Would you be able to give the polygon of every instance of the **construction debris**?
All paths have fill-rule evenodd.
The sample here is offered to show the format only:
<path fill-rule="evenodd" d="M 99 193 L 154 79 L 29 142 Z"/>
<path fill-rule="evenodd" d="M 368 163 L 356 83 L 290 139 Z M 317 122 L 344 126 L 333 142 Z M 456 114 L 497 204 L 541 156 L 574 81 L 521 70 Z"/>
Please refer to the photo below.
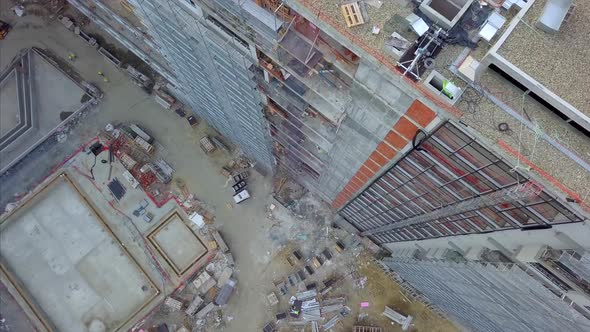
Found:
<path fill-rule="evenodd" d="M 409 315 L 407 317 L 400 314 L 392 309 L 388 307 L 385 307 L 385 309 L 383 313 L 383 315 L 395 322 L 401 325 L 403 331 L 404 331 L 408 330 L 413 319 L 413 317 Z"/>
<path fill-rule="evenodd" d="M 204 318 L 205 316 L 214 310 L 218 308 L 213 302 L 212 302 L 208 304 L 202 309 L 198 312 L 197 311 L 196 317 L 200 319 Z"/>
<path fill-rule="evenodd" d="M 322 320 L 321 314 L 320 311 L 320 303 L 314 298 L 312 299 L 307 301 L 303 301 L 301 307 L 302 316 L 301 316 L 303 320 L 310 321 L 315 321 Z"/>
<path fill-rule="evenodd" d="M 164 303 L 168 308 L 174 311 L 180 311 L 182 307 L 182 302 L 171 297 L 167 297 Z"/>
<path fill-rule="evenodd" d="M 381 332 L 383 331 L 382 328 L 378 327 L 362 326 L 354 326 L 353 332 Z"/>
<path fill-rule="evenodd" d="M 341 5 L 341 12 L 345 20 L 347 27 L 352 27 L 363 24 L 365 23 L 364 19 L 362 15 L 361 10 L 357 1 L 346 4 Z"/>
<path fill-rule="evenodd" d="M 269 323 L 268 323 L 264 326 L 263 331 L 264 332 L 274 332 L 277 330 L 274 328 L 274 324 L 271 322 Z"/>
<path fill-rule="evenodd" d="M 323 300 L 322 302 L 322 306 L 321 311 L 322 315 L 333 312 L 342 310 L 345 306 L 346 299 L 343 297 L 339 297 L 335 298 L 332 298 Z"/>
<path fill-rule="evenodd" d="M 267 295 L 267 299 L 269 303 L 270 306 L 274 306 L 278 304 L 279 302 L 279 301 L 275 293 L 273 292 L 272 292 Z"/>
<path fill-rule="evenodd" d="M 294 266 L 300 262 L 302 258 L 302 255 L 299 250 L 296 250 L 292 252 L 287 258 L 288 263 L 292 266 Z"/>
<path fill-rule="evenodd" d="M 201 147 L 205 153 L 209 154 L 215 151 L 217 149 L 216 148 L 212 141 L 206 136 L 205 136 L 201 138 L 199 142 Z"/>
<path fill-rule="evenodd" d="M 194 315 L 200 306 L 203 302 L 203 299 L 199 296 L 197 295 L 190 304 L 188 308 L 185 311 L 186 314 L 190 316 Z"/>
<path fill-rule="evenodd" d="M 206 293 L 211 287 L 215 286 L 216 282 L 215 279 L 212 278 L 207 271 L 203 271 L 192 283 L 195 288 L 202 294 Z"/>
<path fill-rule="evenodd" d="M 218 279 L 218 284 L 221 285 L 225 285 L 231 277 L 233 273 L 233 270 L 229 267 L 225 267 L 222 272 L 219 278 Z"/>
<path fill-rule="evenodd" d="M 161 89 L 155 87 L 154 90 L 154 98 L 158 104 L 159 104 L 167 110 L 170 110 L 175 103 L 176 103 L 176 99 L 166 92 Z"/>
<path fill-rule="evenodd" d="M 295 296 L 296 299 L 299 300 L 305 301 L 313 298 L 316 297 L 317 293 L 318 292 L 314 289 L 303 292 L 299 293 L 298 292 Z"/>
<path fill-rule="evenodd" d="M 229 252 L 229 248 L 226 244 L 221 235 L 217 230 L 214 230 L 211 232 L 213 237 L 220 249 L 223 253 Z"/>
<path fill-rule="evenodd" d="M 319 332 L 319 325 L 317 321 L 312 321 L 312 332 Z"/>
<path fill-rule="evenodd" d="M 325 330 L 328 330 L 333 328 L 336 324 L 342 317 L 342 316 L 338 314 L 334 316 L 321 327 Z"/>

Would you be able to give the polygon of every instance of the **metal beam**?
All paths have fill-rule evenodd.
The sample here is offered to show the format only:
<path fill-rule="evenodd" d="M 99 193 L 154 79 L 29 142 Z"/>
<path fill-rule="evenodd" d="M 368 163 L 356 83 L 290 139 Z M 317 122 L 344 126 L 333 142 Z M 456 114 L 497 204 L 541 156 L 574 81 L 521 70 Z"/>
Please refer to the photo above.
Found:
<path fill-rule="evenodd" d="M 466 212 L 497 205 L 503 203 L 509 203 L 523 199 L 539 195 L 543 189 L 541 185 L 533 181 L 530 181 L 507 188 L 482 196 L 480 196 L 467 200 L 424 214 L 420 215 L 401 221 L 386 225 L 361 233 L 362 236 L 372 235 L 378 233 L 414 225 L 420 224 Z"/>

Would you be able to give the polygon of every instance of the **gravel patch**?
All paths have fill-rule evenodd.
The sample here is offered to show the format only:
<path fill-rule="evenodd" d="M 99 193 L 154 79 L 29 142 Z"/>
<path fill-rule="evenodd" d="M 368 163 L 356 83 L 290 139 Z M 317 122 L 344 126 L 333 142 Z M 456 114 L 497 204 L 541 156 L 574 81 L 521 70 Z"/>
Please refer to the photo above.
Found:
<path fill-rule="evenodd" d="M 588 37 L 590 33 L 590 25 L 588 21 L 590 14 L 590 1 L 577 1 L 572 15 L 567 22 L 563 23 L 560 30 L 557 34 L 550 34 L 534 27 L 545 6 L 546 0 L 537 0 L 533 6 L 523 18 L 524 23 L 519 23 L 499 50 L 501 55 L 555 93 L 584 113 L 590 116 L 590 97 L 585 88 L 588 83 L 587 68 L 590 68 L 590 58 L 588 54 Z"/>
<path fill-rule="evenodd" d="M 590 191 L 587 185 L 590 181 L 590 173 L 567 157 L 563 153 L 535 134 L 535 132 L 521 125 L 519 121 L 505 112 L 490 101 L 473 90 L 469 88 L 457 105 L 464 114 L 461 120 L 470 127 L 476 130 L 493 144 L 500 140 L 503 140 L 533 163 L 556 179 L 567 187 L 580 195 L 585 203 L 590 204 Z M 526 101 L 527 111 L 533 120 L 539 122 L 542 127 L 546 120 L 536 111 L 529 107 L 530 103 Z M 514 158 L 508 157 L 512 165 L 519 165 L 524 170 L 528 169 L 527 165 Z M 507 133 L 499 131 L 497 126 L 501 123 L 507 123 L 510 129 Z M 586 148 L 581 146 L 577 147 L 572 146 L 569 148 L 581 155 Z M 570 134 L 570 144 L 573 144 L 575 134 Z M 560 192 L 558 188 L 553 188 L 555 192 Z M 510 156 L 506 152 L 503 156 Z M 513 103 L 517 100 L 513 98 Z"/>

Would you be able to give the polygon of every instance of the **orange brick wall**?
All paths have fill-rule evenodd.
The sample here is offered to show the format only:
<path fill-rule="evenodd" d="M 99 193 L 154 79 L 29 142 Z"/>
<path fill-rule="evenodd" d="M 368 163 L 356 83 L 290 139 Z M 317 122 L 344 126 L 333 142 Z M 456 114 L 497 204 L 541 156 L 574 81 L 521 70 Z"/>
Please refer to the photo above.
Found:
<path fill-rule="evenodd" d="M 365 161 L 332 203 L 333 209 L 339 209 L 358 193 L 376 174 L 380 173 L 381 169 L 391 161 L 397 154 L 401 150 L 410 142 L 418 130 L 428 126 L 436 117 L 436 113 L 419 101 L 415 100 L 405 113 L 392 128 L 382 141 Z"/>

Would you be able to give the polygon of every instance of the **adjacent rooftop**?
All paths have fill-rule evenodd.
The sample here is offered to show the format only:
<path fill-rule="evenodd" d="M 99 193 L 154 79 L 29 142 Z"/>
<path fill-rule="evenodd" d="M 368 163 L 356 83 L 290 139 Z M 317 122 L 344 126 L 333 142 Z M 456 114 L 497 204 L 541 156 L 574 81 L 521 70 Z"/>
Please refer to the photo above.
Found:
<path fill-rule="evenodd" d="M 576 1 L 569 17 L 562 23 L 558 32 L 554 34 L 545 32 L 535 26 L 549 0 L 536 0 L 524 16 L 516 22 L 516 26 L 499 47 L 498 53 L 526 73 L 582 112 L 587 116 L 590 116 L 590 96 L 587 92 L 588 78 L 587 72 L 590 67 L 590 57 L 588 57 L 588 46 L 590 31 L 590 27 L 588 23 L 590 16 L 590 3 L 583 1 Z"/>

